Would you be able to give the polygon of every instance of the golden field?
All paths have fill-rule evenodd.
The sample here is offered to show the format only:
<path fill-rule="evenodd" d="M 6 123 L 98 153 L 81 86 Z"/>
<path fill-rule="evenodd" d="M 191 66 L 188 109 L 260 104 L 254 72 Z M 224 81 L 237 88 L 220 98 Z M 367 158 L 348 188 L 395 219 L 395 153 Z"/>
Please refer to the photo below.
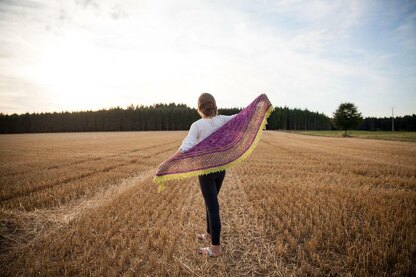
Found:
<path fill-rule="evenodd" d="M 166 131 L 162 132 L 110 132 L 0 135 L 0 276 L 28 275 L 171 276 L 408 276 L 416 275 L 416 143 L 352 138 L 318 137 L 264 130 L 262 138 L 250 158 L 228 170 L 219 196 L 222 227 L 221 237 L 223 256 L 216 259 L 195 254 L 197 247 L 207 245 L 197 241 L 196 235 L 205 231 L 205 210 L 203 200 L 196 177 L 168 182 L 164 191 L 159 194 L 152 178 L 159 164 L 176 152 L 187 131 Z"/>

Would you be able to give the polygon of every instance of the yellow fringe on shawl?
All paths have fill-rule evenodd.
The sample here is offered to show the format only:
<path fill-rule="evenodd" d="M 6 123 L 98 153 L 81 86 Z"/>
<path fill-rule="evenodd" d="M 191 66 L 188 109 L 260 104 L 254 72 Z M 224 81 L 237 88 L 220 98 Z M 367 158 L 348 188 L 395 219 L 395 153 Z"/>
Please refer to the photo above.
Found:
<path fill-rule="evenodd" d="M 154 176 L 153 182 L 159 184 L 158 192 L 164 191 L 165 187 L 164 182 L 170 180 L 196 176 L 203 175 L 224 170 L 235 165 L 236 164 L 241 162 L 248 157 L 257 145 L 261 137 L 267 123 L 267 119 L 270 115 L 274 109 L 271 105 L 266 112 L 266 114 L 257 133 L 254 141 L 247 151 L 241 156 L 235 160 L 231 162 L 221 166 L 217 167 L 189 172 L 173 174 L 160 176 Z"/>

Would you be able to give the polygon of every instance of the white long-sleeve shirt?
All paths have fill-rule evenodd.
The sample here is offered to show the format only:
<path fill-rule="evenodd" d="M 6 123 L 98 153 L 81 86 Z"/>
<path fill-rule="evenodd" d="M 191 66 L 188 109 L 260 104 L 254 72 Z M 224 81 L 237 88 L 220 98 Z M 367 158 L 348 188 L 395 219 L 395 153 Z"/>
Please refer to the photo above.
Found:
<path fill-rule="evenodd" d="M 191 126 L 187 135 L 183 140 L 181 145 L 178 149 L 182 152 L 185 152 L 204 139 L 214 132 L 233 118 L 238 114 L 233 115 L 218 115 L 211 118 L 202 118 L 194 122 Z"/>

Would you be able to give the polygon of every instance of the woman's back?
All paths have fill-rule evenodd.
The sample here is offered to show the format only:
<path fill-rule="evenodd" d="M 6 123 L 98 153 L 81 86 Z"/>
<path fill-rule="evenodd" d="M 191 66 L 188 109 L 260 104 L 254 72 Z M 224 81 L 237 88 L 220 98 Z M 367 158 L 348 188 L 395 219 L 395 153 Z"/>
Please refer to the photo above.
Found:
<path fill-rule="evenodd" d="M 184 139 L 181 146 L 178 148 L 183 152 L 188 150 L 194 146 L 214 132 L 233 118 L 236 114 L 228 116 L 229 115 L 218 115 L 211 118 L 201 118 L 193 123 L 190 128 L 188 135 Z"/>
<path fill-rule="evenodd" d="M 221 127 L 234 117 L 235 115 L 228 116 L 226 115 L 217 115 L 217 116 L 210 118 L 202 118 L 198 120 L 195 122 L 198 126 L 199 133 L 199 137 L 198 142 L 202 141 L 204 139 Z"/>

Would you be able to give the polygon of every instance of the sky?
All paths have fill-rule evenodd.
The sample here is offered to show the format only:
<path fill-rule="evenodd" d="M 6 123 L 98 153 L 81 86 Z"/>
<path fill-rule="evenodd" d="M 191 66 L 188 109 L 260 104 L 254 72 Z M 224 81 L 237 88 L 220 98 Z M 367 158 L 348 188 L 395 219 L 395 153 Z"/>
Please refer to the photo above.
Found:
<path fill-rule="evenodd" d="M 196 109 L 198 96 L 205 91 L 214 95 L 219 108 L 243 108 L 264 92 L 274 106 L 305 109 L 331 115 L 342 102 L 353 102 L 364 116 L 391 117 L 393 106 L 395 117 L 416 113 L 416 1 L 318 0 L 300 1 L 212 0 L 208 1 L 156 0 L 113 1 L 109 0 L 0 0 L 0 111 L 4 114 L 94 110 L 160 103 L 186 104 Z"/>

